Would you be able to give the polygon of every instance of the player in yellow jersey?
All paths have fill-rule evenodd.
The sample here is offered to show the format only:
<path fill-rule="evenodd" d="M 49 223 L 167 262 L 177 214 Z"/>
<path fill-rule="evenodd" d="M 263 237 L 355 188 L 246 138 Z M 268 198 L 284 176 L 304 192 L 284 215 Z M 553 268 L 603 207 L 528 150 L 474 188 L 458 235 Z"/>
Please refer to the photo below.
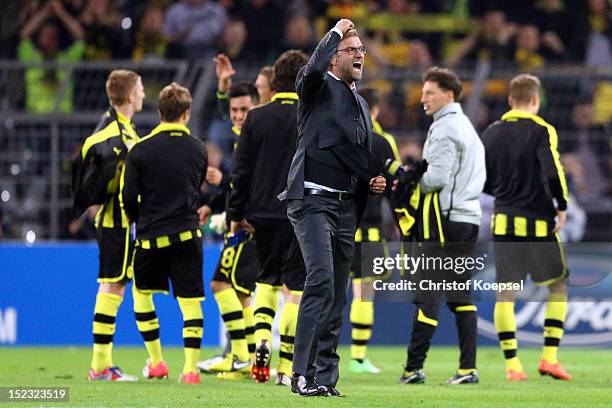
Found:
<path fill-rule="evenodd" d="M 93 380 L 122 381 L 137 381 L 136 377 L 125 374 L 112 361 L 112 350 L 116 316 L 123 299 L 127 282 L 133 277 L 129 266 L 131 262 L 132 246 L 130 242 L 130 230 L 126 215 L 119 205 L 119 177 L 128 151 L 139 139 L 132 121 L 134 114 L 141 111 L 145 94 L 140 76 L 133 71 L 123 70 L 113 70 L 106 81 L 106 90 L 110 106 L 92 135 L 86 139 L 82 148 L 73 163 L 74 214 L 79 217 L 90 205 L 100 205 L 95 221 L 99 251 L 99 270 L 98 277 L 99 287 L 94 310 L 93 333 L 94 340 L 93 353 L 88 379 Z"/>

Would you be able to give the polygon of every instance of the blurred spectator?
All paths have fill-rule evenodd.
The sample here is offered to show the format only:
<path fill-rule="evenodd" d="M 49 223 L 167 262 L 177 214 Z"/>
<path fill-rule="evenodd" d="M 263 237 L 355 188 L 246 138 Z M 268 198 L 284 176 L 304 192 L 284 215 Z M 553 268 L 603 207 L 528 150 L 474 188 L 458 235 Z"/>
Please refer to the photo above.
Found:
<path fill-rule="evenodd" d="M 171 57 L 185 57 L 190 59 L 204 57 L 210 57 L 215 53 L 214 41 L 222 35 L 224 27 L 227 21 L 227 15 L 225 10 L 221 5 L 209 0 L 183 0 L 172 5 L 167 12 L 164 27 L 164 34 L 168 37 L 172 47 L 169 51 Z"/>
<path fill-rule="evenodd" d="M 517 64 L 520 71 L 527 72 L 532 72 L 543 68 L 545 61 L 543 55 L 539 52 L 540 46 L 540 34 L 538 28 L 534 25 L 522 25 L 519 29 L 515 39 L 516 45 L 513 61 Z"/>
<path fill-rule="evenodd" d="M 242 17 L 246 27 L 247 33 L 250 33 L 246 41 L 246 47 L 249 52 L 253 52 L 257 54 L 262 62 L 269 62 L 275 60 L 279 54 L 283 39 L 283 26 L 282 22 L 286 19 L 284 10 L 286 6 L 285 2 L 279 3 L 269 0 L 248 0 L 242 11 Z"/>
<path fill-rule="evenodd" d="M 313 52 L 316 45 L 311 21 L 305 16 L 297 15 L 290 18 L 286 25 L 284 50 L 295 49 L 300 50 L 309 55 Z"/>
<path fill-rule="evenodd" d="M 409 44 L 409 49 L 407 63 L 408 61 L 408 67 L 412 69 L 417 72 L 423 72 L 428 68 L 434 65 L 432 57 L 429 49 L 427 46 L 427 44 L 422 41 L 418 40 L 412 40 Z"/>
<path fill-rule="evenodd" d="M 596 198 L 600 198 L 604 195 L 609 195 L 611 191 L 611 184 L 610 175 L 612 171 L 611 160 L 610 136 L 606 132 L 605 127 L 594 123 L 593 105 L 591 98 L 583 97 L 574 105 L 571 116 L 572 122 L 571 126 L 568 130 L 561 133 L 561 151 L 572 156 L 568 159 L 573 172 L 572 177 L 578 192 L 578 197 L 581 202 L 586 203 Z"/>
<path fill-rule="evenodd" d="M 563 59 L 565 49 L 559 38 L 554 33 L 549 33 L 546 42 L 543 36 L 540 35 L 540 31 L 536 25 L 531 24 L 527 24 L 520 27 L 515 38 L 514 62 L 518 65 L 519 69 L 524 72 L 532 72 L 543 68 L 547 61 L 554 60 L 558 61 Z"/>
<path fill-rule="evenodd" d="M 487 60 L 493 63 L 502 63 L 510 61 L 509 43 L 516 31 L 516 25 L 506 21 L 505 14 L 501 9 L 487 11 L 480 22 L 477 31 L 468 35 L 449 55 L 445 61 L 445 65 L 453 67 L 464 61 L 468 61 Z"/>
<path fill-rule="evenodd" d="M 385 75 L 379 69 L 385 67 L 395 68 L 403 70 L 409 68 L 419 71 L 430 66 L 433 58 L 431 51 L 433 49 L 439 50 L 442 36 L 439 32 L 428 32 L 424 28 L 426 23 L 421 23 L 420 14 L 429 13 L 439 9 L 436 1 L 395 0 L 386 2 L 386 8 L 382 8 L 380 16 L 390 22 L 397 21 L 375 29 L 378 23 L 371 25 L 367 32 L 368 36 L 364 40 L 369 51 L 368 73 L 376 75 Z"/>
<path fill-rule="evenodd" d="M 585 8 L 583 4 L 585 0 L 581 0 L 571 7 L 579 13 L 571 29 L 571 41 L 569 46 L 576 61 L 585 63 L 590 66 L 599 67 L 607 67 L 612 66 L 612 21 L 610 15 L 610 4 L 605 0 L 587 0 L 588 6 Z"/>
<path fill-rule="evenodd" d="M 273 66 L 265 66 L 261 68 L 259 73 L 254 83 L 258 93 L 259 97 L 259 103 L 262 104 L 266 103 L 270 101 L 274 93 L 274 89 L 272 88 Z"/>
<path fill-rule="evenodd" d="M 154 3 L 150 3 L 146 9 L 140 22 L 138 31 L 136 35 L 136 42 L 133 56 L 134 60 L 139 61 L 163 60 L 166 54 L 168 44 L 163 34 L 164 14 L 163 8 L 158 4 Z"/>
<path fill-rule="evenodd" d="M 18 50 L 18 57 L 21 62 L 40 64 L 45 62 L 66 63 L 81 61 L 85 47 L 83 30 L 79 22 L 69 14 L 58 0 L 53 0 L 44 5 L 25 25 L 21 31 L 21 39 Z M 67 78 L 66 70 L 44 67 L 28 68 L 25 75 L 26 81 L 26 106 L 29 111 L 39 113 L 53 112 L 61 90 L 63 93 L 62 98 L 59 104 L 59 112 L 70 112 L 72 108 L 72 99 L 73 87 L 70 80 L 62 90 L 62 86 Z M 67 50 L 61 50 L 58 25 L 56 21 L 63 25 L 72 36 L 74 41 Z M 35 43 L 30 39 L 37 32 Z"/>
<path fill-rule="evenodd" d="M 562 48 L 564 53 L 568 42 L 570 30 L 566 28 L 572 25 L 567 16 L 562 0 L 542 0 L 536 3 L 531 17 L 528 17 L 530 21 L 538 27 L 542 33 L 542 42 L 550 48 Z"/>
<path fill-rule="evenodd" d="M 87 4 L 80 18 L 81 23 L 85 31 L 85 39 L 86 45 L 85 58 L 89 60 L 106 60 L 126 58 L 131 56 L 131 46 L 132 42 L 128 31 L 122 28 L 122 17 L 117 8 L 112 6 L 111 0 L 88 0 Z"/>
<path fill-rule="evenodd" d="M 410 45 L 409 40 L 405 38 L 398 32 L 392 34 L 387 32 L 376 32 L 376 37 L 372 38 L 366 36 L 363 40 L 368 50 L 368 72 L 379 77 L 382 73 L 381 69 L 385 67 L 408 68 L 409 61 L 407 57 L 409 53 Z"/>
<path fill-rule="evenodd" d="M 36 11 L 40 6 L 40 0 L 21 0 L 19 1 L 11 1 L 4 4 L 0 16 L 0 58 L 15 58 L 19 40 L 19 31 Z"/>
<path fill-rule="evenodd" d="M 228 56 L 232 61 L 238 63 L 248 61 L 252 61 L 257 59 L 257 54 L 246 49 L 245 46 L 246 40 L 248 36 L 244 22 L 239 18 L 230 18 L 225 26 L 222 39 L 223 41 L 222 52 Z"/>
<path fill-rule="evenodd" d="M 368 73 L 377 76 L 382 75 L 381 68 L 385 67 L 398 68 L 403 70 L 410 69 L 416 72 L 420 72 L 433 65 L 433 59 L 429 48 L 424 41 L 417 39 L 408 39 L 402 36 L 398 36 L 392 39 L 389 35 L 387 41 L 381 41 L 379 35 L 379 39 L 364 38 L 364 44 L 366 44 L 368 52 Z"/>

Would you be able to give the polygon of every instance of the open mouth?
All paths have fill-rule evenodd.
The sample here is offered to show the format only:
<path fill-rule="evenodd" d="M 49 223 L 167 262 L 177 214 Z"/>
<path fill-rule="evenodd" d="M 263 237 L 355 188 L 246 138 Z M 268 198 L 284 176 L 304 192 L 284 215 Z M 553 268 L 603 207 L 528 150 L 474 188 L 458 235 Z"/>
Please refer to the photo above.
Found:
<path fill-rule="evenodd" d="M 363 64 L 363 62 L 357 61 L 358 62 L 354 62 L 352 66 L 353 66 L 353 70 L 354 69 L 361 71 Z"/>

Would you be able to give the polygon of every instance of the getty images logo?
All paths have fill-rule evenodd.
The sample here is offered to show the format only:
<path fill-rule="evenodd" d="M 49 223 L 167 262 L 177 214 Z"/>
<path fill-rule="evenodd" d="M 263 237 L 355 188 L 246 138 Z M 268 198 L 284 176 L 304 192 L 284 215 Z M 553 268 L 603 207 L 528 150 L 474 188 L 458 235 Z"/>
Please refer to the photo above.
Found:
<path fill-rule="evenodd" d="M 15 344 L 17 340 L 17 309 L 10 307 L 4 309 L 0 309 L 0 344 Z"/>

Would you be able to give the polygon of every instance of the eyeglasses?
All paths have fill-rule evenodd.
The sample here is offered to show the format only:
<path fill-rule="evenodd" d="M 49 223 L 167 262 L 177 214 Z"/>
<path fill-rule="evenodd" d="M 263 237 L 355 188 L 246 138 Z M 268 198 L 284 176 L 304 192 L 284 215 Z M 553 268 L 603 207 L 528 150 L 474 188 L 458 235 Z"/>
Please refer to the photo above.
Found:
<path fill-rule="evenodd" d="M 366 54 L 367 50 L 365 46 L 362 46 L 358 48 L 353 47 L 349 47 L 342 49 L 337 50 L 337 52 L 345 51 L 350 55 L 355 55 L 357 52 L 358 51 L 363 54 Z"/>

